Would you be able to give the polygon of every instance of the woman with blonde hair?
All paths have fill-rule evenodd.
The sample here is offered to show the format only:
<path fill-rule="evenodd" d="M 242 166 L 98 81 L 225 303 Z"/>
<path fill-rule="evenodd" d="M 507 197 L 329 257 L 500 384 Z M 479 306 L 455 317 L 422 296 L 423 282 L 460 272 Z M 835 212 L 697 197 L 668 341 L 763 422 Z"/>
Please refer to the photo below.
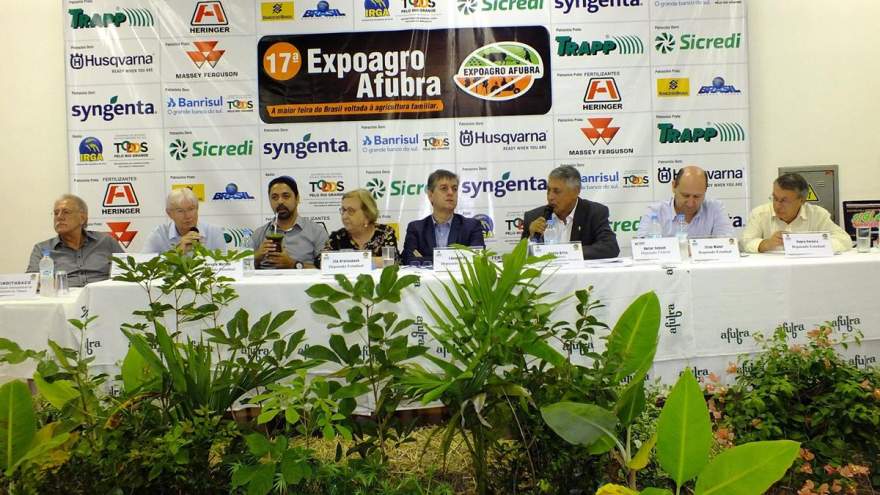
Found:
<path fill-rule="evenodd" d="M 393 245 L 396 259 L 398 255 L 396 234 L 391 226 L 377 223 L 379 213 L 378 208 L 371 194 L 365 189 L 356 189 L 343 194 L 340 210 L 343 228 L 331 233 L 324 249 L 326 251 L 336 251 L 350 249 L 371 251 L 375 265 L 382 266 L 382 247 Z"/>

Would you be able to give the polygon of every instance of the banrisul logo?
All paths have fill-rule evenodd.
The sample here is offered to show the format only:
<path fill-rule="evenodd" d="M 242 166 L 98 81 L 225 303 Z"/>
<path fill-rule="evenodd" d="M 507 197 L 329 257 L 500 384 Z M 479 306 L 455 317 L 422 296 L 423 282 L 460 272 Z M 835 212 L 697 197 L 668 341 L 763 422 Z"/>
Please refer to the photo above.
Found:
<path fill-rule="evenodd" d="M 544 67 L 539 52 L 524 43 L 509 41 L 488 44 L 472 52 L 467 56 L 454 77 L 456 85 L 467 94 L 482 99 L 492 101 L 505 101 L 514 99 L 528 92 L 535 80 L 543 77 Z"/>
<path fill-rule="evenodd" d="M 459 12 L 466 16 L 470 15 L 478 11 L 487 12 L 497 12 L 502 13 L 508 11 L 519 11 L 544 10 L 544 0 L 457 0 L 457 7 Z"/>
<path fill-rule="evenodd" d="M 107 12 L 87 13 L 83 9 L 78 8 L 67 10 L 71 17 L 71 21 L 70 25 L 72 29 L 81 29 L 119 27 L 123 24 L 134 27 L 149 27 L 154 25 L 154 18 L 150 10 L 143 8 L 122 8 L 118 9 L 114 12 Z"/>
<path fill-rule="evenodd" d="M 313 154 L 342 153 L 346 153 L 350 151 L 349 144 L 347 141 L 333 138 L 321 141 L 313 141 L 311 138 L 311 133 L 306 133 L 300 141 L 282 142 L 268 142 L 263 144 L 263 155 L 270 156 L 272 160 L 276 160 L 283 155 L 292 155 L 297 159 L 304 159 Z"/>
<path fill-rule="evenodd" d="M 641 0 L 554 0 L 554 8 L 561 9 L 563 14 L 568 14 L 574 9 L 580 9 L 585 10 L 589 13 L 596 13 L 605 8 L 633 7 L 637 7 L 641 5 Z"/>
<path fill-rule="evenodd" d="M 609 55 L 613 53 L 624 55 L 635 55 L 644 53 L 644 44 L 639 36 L 633 35 L 621 35 L 619 36 L 610 36 L 603 40 L 574 40 L 569 36 L 559 36 L 555 37 L 557 44 L 557 53 L 560 57 L 577 56 Z"/>
<path fill-rule="evenodd" d="M 136 115 L 150 115 L 155 114 L 155 109 L 152 103 L 146 103 L 140 100 L 130 103 L 120 103 L 117 96 L 111 96 L 109 103 L 90 105 L 73 105 L 71 108 L 71 116 L 80 120 L 80 122 L 85 122 L 91 118 L 98 117 L 108 122 L 113 120 L 117 117 Z"/>
<path fill-rule="evenodd" d="M 746 135 L 742 126 L 738 123 L 724 122 L 717 122 L 711 123 L 706 127 L 682 128 L 677 128 L 671 123 L 664 123 L 662 122 L 658 124 L 659 134 L 659 140 L 660 144 L 709 142 L 717 138 L 722 142 L 732 142 L 745 141 Z"/>
<path fill-rule="evenodd" d="M 662 54 L 670 53 L 676 49 L 684 51 L 689 50 L 736 49 L 741 48 L 742 34 L 738 32 L 725 36 L 703 36 L 695 34 L 682 34 L 677 41 L 672 33 L 666 32 L 662 32 L 655 37 L 655 49 Z"/>
<path fill-rule="evenodd" d="M 502 174 L 500 179 L 496 180 L 470 181 L 463 181 L 461 185 L 461 193 L 473 199 L 477 197 L 481 194 L 490 194 L 501 199 L 511 192 L 530 191 L 540 191 L 548 189 L 546 179 L 533 176 L 523 179 L 511 179 L 511 173 L 508 171 Z"/>

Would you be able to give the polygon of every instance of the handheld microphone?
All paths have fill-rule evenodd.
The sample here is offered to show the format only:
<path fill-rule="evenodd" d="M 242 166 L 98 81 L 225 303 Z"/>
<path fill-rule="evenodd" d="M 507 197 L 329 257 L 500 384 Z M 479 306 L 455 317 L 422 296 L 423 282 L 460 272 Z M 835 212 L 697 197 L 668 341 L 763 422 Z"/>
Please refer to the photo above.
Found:
<path fill-rule="evenodd" d="M 199 231 L 197 227 L 195 226 L 191 227 L 190 227 L 189 231 L 199 233 Z"/>
<path fill-rule="evenodd" d="M 543 216 L 544 219 L 549 221 L 552 217 L 553 211 L 553 207 L 549 204 L 544 207 Z M 532 238 L 533 242 L 542 242 L 544 237 L 542 233 L 536 232 Z"/>

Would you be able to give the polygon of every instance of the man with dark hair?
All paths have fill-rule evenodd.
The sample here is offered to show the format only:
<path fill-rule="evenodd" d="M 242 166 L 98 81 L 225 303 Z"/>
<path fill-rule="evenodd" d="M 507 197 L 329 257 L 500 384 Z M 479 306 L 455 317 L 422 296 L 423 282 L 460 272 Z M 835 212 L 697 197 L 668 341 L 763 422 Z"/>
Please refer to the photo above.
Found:
<path fill-rule="evenodd" d="M 316 260 L 329 238 L 327 231 L 319 225 L 298 215 L 299 194 L 296 181 L 288 176 L 280 176 L 272 179 L 268 186 L 268 194 L 271 208 L 275 213 L 275 219 L 256 229 L 252 238 L 252 247 L 255 253 L 255 265 L 259 268 L 277 269 L 282 268 L 315 268 Z"/>
<path fill-rule="evenodd" d="M 620 252 L 616 237 L 609 224 L 609 210 L 605 205 L 584 199 L 579 197 L 581 186 L 581 174 L 575 167 L 567 165 L 556 168 L 549 173 L 547 188 L 547 205 L 525 212 L 523 224 L 529 227 L 523 230 L 522 237 L 543 241 L 545 231 L 549 219 L 563 226 L 561 242 L 581 242 L 584 259 L 615 258 Z"/>
<path fill-rule="evenodd" d="M 806 203 L 809 187 L 807 182 L 801 175 L 794 173 L 787 173 L 778 177 L 773 184 L 773 192 L 770 198 L 770 202 L 753 209 L 743 233 L 742 245 L 745 251 L 756 253 L 781 250 L 783 246 L 782 233 L 787 232 L 814 232 L 821 231 L 830 233 L 832 246 L 835 252 L 848 251 L 852 246 L 851 239 L 845 231 L 831 220 L 829 212 L 820 206 Z"/>
<path fill-rule="evenodd" d="M 447 170 L 439 169 L 430 174 L 427 181 L 426 195 L 432 206 L 432 214 L 420 220 L 410 222 L 407 227 L 402 256 L 403 264 L 408 265 L 414 262 L 433 262 L 433 249 L 444 248 L 454 244 L 460 244 L 466 246 L 485 246 L 481 223 L 477 220 L 453 212 L 457 206 L 459 180 L 457 175 Z"/>
<path fill-rule="evenodd" d="M 32 251 L 26 272 L 38 272 L 40 260 L 45 252 L 53 259 L 55 271 L 67 271 L 69 287 L 82 287 L 89 283 L 105 280 L 109 278 L 112 254 L 125 252 L 117 241 L 105 233 L 86 230 L 88 219 L 88 211 L 86 203 L 80 197 L 70 194 L 64 194 L 55 202 L 53 212 L 53 226 L 57 236 L 36 244 Z"/>
<path fill-rule="evenodd" d="M 705 198 L 708 185 L 708 174 L 698 166 L 687 166 L 678 170 L 672 182 L 673 197 L 668 200 L 651 205 L 639 223 L 639 235 L 645 234 L 650 225 L 650 219 L 652 215 L 656 217 L 662 229 L 662 237 L 675 237 L 678 231 L 677 215 L 684 215 L 688 237 L 733 237 L 733 229 L 731 221 L 728 217 L 724 205 L 719 201 Z"/>

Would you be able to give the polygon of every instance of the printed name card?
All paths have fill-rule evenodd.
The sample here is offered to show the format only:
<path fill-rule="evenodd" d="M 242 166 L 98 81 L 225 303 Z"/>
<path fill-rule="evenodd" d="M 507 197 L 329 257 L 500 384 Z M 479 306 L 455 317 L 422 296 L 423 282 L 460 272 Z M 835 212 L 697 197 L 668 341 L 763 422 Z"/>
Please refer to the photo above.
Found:
<path fill-rule="evenodd" d="M 834 254 L 831 242 L 831 235 L 827 232 L 816 232 L 794 233 L 783 233 L 784 252 L 786 257 L 830 257 Z"/>
<path fill-rule="evenodd" d="M 212 269 L 217 275 L 228 276 L 237 279 L 243 278 L 244 274 L 243 263 L 240 261 L 236 262 L 220 261 L 214 261 L 209 258 L 206 262 L 206 265 Z"/>
<path fill-rule="evenodd" d="M 39 275 L 36 273 L 25 273 L 23 274 L 0 274 L 0 298 L 23 298 L 36 297 Z"/>
<path fill-rule="evenodd" d="M 536 243 L 531 245 L 533 255 L 538 257 L 550 254 L 554 255 L 555 259 L 550 262 L 550 266 L 555 266 L 569 268 L 581 268 L 584 266 L 583 253 L 581 243 L 577 242 L 565 242 L 567 243 L 547 244 L 540 244 Z"/>
<path fill-rule="evenodd" d="M 738 262 L 740 259 L 740 254 L 736 238 L 695 238 L 689 240 L 691 259 L 698 262 L 711 261 L 734 261 Z"/>
<path fill-rule="evenodd" d="M 664 238 L 635 238 L 631 240 L 632 256 L 634 261 L 641 262 L 657 262 L 664 263 L 668 262 L 677 263 L 681 262 L 681 255 L 677 237 L 666 237 Z"/>
<path fill-rule="evenodd" d="M 463 263 L 473 257 L 475 253 L 465 249 L 442 248 L 434 250 L 433 259 L 433 269 L 435 273 L 444 272 L 461 272 L 460 262 Z"/>
<path fill-rule="evenodd" d="M 333 251 L 321 253 L 321 273 L 329 275 L 336 274 L 353 274 L 370 273 L 372 270 L 372 256 L 370 251 Z"/>

